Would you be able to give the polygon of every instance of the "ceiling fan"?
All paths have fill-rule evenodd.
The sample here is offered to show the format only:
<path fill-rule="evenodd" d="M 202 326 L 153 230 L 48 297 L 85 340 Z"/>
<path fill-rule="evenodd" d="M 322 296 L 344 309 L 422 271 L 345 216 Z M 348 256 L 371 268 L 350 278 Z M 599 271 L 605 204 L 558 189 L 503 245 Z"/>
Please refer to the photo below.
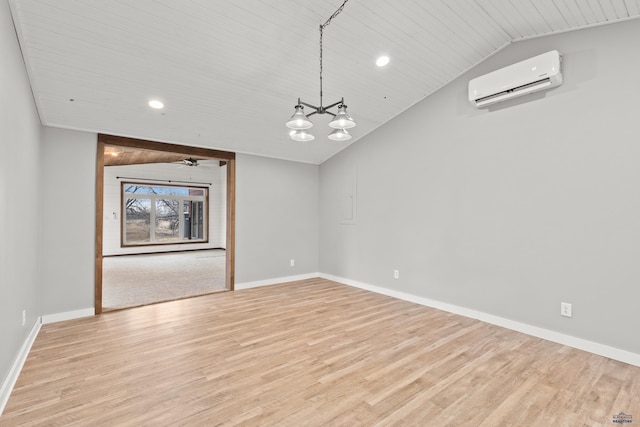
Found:
<path fill-rule="evenodd" d="M 199 166 L 198 160 L 190 157 L 191 158 L 183 159 L 180 163 L 184 166 L 188 166 L 192 167 Z"/>
<path fill-rule="evenodd" d="M 196 167 L 201 166 L 210 167 L 214 165 L 219 164 L 219 160 L 209 159 L 200 160 L 190 157 L 176 162 L 174 162 L 180 165 L 179 168 L 188 167 Z"/>

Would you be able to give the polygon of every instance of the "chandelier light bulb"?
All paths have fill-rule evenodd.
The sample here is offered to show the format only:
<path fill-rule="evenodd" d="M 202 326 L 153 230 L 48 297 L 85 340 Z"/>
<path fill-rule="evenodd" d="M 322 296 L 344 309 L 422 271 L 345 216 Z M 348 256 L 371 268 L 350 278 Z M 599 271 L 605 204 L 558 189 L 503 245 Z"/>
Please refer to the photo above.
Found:
<path fill-rule="evenodd" d="M 345 141 L 350 140 L 352 136 L 349 134 L 347 130 L 343 129 L 335 129 L 335 130 L 331 132 L 328 136 L 329 139 L 335 141 Z"/>
<path fill-rule="evenodd" d="M 335 129 L 348 129 L 357 126 L 355 122 L 348 114 L 346 110 L 347 106 L 343 105 L 340 105 L 337 113 L 333 120 L 329 124 L 329 126 Z"/>
<path fill-rule="evenodd" d="M 314 125 L 311 121 L 310 122 L 304 113 L 302 105 L 295 105 L 295 111 L 293 115 L 290 120 L 286 122 L 286 126 L 291 129 L 297 130 L 301 130 L 310 128 Z"/>
<path fill-rule="evenodd" d="M 290 132 L 290 136 L 294 141 L 303 142 L 308 142 L 314 140 L 315 138 L 313 135 L 307 132 L 303 129 L 298 129 L 300 130 L 294 130 Z"/>

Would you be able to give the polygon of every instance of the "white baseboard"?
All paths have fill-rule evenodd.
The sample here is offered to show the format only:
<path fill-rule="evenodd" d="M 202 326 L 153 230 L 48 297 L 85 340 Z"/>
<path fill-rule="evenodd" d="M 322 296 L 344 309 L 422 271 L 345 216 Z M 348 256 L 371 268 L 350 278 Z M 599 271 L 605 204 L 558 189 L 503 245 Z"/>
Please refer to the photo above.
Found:
<path fill-rule="evenodd" d="M 21 348 L 5 380 L 0 388 L 0 417 L 3 412 L 24 364 L 32 346 L 40 330 L 42 323 L 41 317 L 38 317 Z"/>
<path fill-rule="evenodd" d="M 253 288 L 258 287 L 271 285 L 280 284 L 287 282 L 317 278 L 321 276 L 321 274 L 316 272 L 317 273 L 311 273 L 300 275 L 283 277 L 271 279 L 250 282 L 238 283 L 235 284 L 234 289 L 237 290 Z"/>
<path fill-rule="evenodd" d="M 557 343 L 640 367 L 640 354 L 634 353 L 580 338 L 575 337 L 550 330 L 526 324 L 486 313 L 410 294 L 326 274 L 321 273 L 320 277 L 347 285 L 400 299 L 475 319 Z"/>
<path fill-rule="evenodd" d="M 65 312 L 46 315 L 42 315 L 42 323 L 47 324 L 61 321 L 77 319 L 78 318 L 94 316 L 95 314 L 95 308 L 86 308 L 77 310 Z"/>

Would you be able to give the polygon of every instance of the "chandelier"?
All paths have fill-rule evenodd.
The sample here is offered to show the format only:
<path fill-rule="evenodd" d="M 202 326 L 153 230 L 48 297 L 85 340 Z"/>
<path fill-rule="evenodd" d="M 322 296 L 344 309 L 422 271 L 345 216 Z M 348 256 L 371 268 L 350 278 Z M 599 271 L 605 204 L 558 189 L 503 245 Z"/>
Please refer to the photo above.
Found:
<path fill-rule="evenodd" d="M 326 22 L 319 27 L 320 31 L 320 105 L 316 106 L 302 101 L 299 98 L 293 115 L 290 120 L 286 122 L 286 126 L 291 129 L 290 136 L 293 140 L 305 142 L 313 140 L 314 136 L 306 130 L 314 125 L 307 117 L 317 114 L 330 114 L 333 118 L 328 125 L 334 129 L 328 136 L 329 139 L 336 141 L 345 141 L 352 138 L 347 130 L 357 125 L 347 112 L 347 107 L 344 103 L 344 98 L 327 106 L 323 106 L 323 88 L 322 84 L 323 60 L 323 30 L 337 15 L 341 13 L 348 0 L 344 0 L 341 6 L 330 16 Z M 314 110 L 305 116 L 304 110 L 305 106 L 312 110 Z M 338 108 L 336 113 L 328 111 L 336 106 Z"/>

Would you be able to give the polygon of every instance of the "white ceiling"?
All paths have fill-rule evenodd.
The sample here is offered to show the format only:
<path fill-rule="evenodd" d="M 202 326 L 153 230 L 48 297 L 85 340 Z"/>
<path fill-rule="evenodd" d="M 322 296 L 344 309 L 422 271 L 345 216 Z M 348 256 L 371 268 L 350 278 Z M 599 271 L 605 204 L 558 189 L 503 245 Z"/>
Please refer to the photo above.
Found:
<path fill-rule="evenodd" d="M 328 140 L 328 116 L 313 116 L 315 140 L 309 143 L 293 142 L 283 123 L 291 116 L 298 97 L 310 104 L 319 105 L 319 26 L 339 7 L 343 0 L 94 0 L 9 0 L 41 119 L 44 125 L 164 141 L 319 164 L 348 145 Z M 352 0 L 324 31 L 324 105 L 343 99 L 358 125 L 352 132 L 351 144 L 513 41 L 640 16 L 640 0 Z M 373 62 L 382 52 L 392 57 L 388 67 L 377 68 Z M 150 98 L 160 98 L 165 104 L 163 111 L 153 110 L 146 105 Z"/>

